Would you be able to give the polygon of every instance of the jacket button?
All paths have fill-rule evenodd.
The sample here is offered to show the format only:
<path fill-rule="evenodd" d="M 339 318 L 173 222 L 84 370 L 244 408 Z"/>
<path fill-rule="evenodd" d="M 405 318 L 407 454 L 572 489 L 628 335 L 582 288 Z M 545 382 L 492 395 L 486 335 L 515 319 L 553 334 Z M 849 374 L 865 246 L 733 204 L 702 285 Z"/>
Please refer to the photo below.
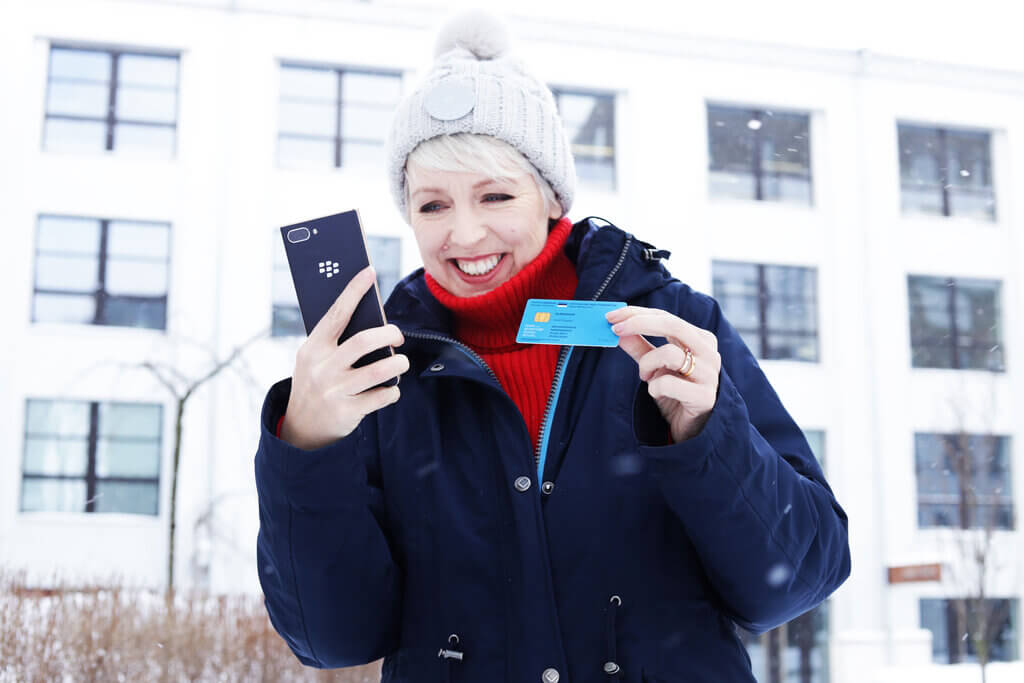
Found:
<path fill-rule="evenodd" d="M 443 370 L 445 366 L 441 363 L 436 363 L 431 366 L 430 366 L 429 370 L 432 372 L 438 372 Z"/>
<path fill-rule="evenodd" d="M 552 668 L 548 668 L 543 672 L 542 677 L 542 681 L 545 683 L 558 683 L 560 677 L 559 673 L 556 669 Z"/>
<path fill-rule="evenodd" d="M 550 481 L 544 481 L 541 488 L 543 493 L 548 495 L 552 493 L 554 488 L 554 483 Z"/>
<path fill-rule="evenodd" d="M 516 479 L 514 483 L 515 488 L 520 492 L 524 492 L 528 490 L 531 486 L 531 482 L 530 478 L 525 476 L 521 476 Z"/>

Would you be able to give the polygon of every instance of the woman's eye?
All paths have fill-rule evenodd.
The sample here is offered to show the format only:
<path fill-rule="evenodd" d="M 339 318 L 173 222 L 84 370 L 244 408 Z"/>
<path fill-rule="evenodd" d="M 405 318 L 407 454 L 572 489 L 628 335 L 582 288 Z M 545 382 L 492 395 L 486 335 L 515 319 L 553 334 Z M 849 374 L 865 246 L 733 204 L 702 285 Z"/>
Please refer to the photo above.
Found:
<path fill-rule="evenodd" d="M 428 213 L 435 212 L 441 208 L 440 203 L 435 201 L 427 203 L 421 206 L 420 211 L 422 213 Z"/>
<path fill-rule="evenodd" d="M 495 202 L 506 201 L 514 198 L 511 195 L 499 193 L 494 193 L 485 195 L 484 200 L 486 202 Z"/>

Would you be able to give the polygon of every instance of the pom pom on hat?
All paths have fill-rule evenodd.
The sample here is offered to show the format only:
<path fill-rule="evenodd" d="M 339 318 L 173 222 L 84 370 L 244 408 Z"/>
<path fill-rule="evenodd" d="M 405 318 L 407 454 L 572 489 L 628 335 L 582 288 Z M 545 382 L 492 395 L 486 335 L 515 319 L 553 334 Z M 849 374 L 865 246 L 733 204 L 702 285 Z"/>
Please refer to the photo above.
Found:
<path fill-rule="evenodd" d="M 494 15 L 481 10 L 471 10 L 462 13 L 449 20 L 441 29 L 436 40 L 434 54 L 435 58 L 455 48 L 466 49 L 479 59 L 492 59 L 506 53 L 510 45 L 509 32 L 504 22 Z"/>

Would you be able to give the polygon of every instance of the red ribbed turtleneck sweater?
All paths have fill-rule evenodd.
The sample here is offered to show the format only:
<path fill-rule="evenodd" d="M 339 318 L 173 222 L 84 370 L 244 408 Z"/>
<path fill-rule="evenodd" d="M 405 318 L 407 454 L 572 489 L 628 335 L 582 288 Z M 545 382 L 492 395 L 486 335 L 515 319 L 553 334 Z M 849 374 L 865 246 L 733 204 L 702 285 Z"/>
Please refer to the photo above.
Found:
<path fill-rule="evenodd" d="M 455 336 L 478 353 L 497 376 L 502 386 L 518 407 L 528 428 L 532 444 L 536 446 L 560 351 L 560 346 L 536 344 L 518 344 L 515 340 L 527 300 L 531 298 L 572 299 L 578 284 L 575 268 L 563 250 L 572 226 L 569 218 L 562 218 L 550 231 L 545 246 L 538 256 L 510 279 L 493 290 L 480 296 L 462 298 L 452 295 L 427 273 L 426 280 L 429 289 L 436 299 L 453 313 Z"/>

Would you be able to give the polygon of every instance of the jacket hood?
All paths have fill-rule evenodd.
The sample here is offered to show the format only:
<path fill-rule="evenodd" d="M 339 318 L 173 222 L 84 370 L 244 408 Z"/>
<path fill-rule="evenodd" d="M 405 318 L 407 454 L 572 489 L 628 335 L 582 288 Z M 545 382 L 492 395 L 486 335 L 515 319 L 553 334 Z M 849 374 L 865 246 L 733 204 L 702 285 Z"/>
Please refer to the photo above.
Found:
<path fill-rule="evenodd" d="M 588 217 L 574 224 L 565 246 L 565 253 L 576 267 L 579 282 L 575 299 L 596 299 L 628 302 L 644 295 L 674 279 L 660 261 L 669 256 L 669 252 L 658 249 L 600 218 Z M 412 272 L 397 284 L 385 304 L 385 312 L 389 322 L 405 329 L 421 329 L 447 332 L 451 327 L 451 313 L 428 291 L 422 267 Z"/>

